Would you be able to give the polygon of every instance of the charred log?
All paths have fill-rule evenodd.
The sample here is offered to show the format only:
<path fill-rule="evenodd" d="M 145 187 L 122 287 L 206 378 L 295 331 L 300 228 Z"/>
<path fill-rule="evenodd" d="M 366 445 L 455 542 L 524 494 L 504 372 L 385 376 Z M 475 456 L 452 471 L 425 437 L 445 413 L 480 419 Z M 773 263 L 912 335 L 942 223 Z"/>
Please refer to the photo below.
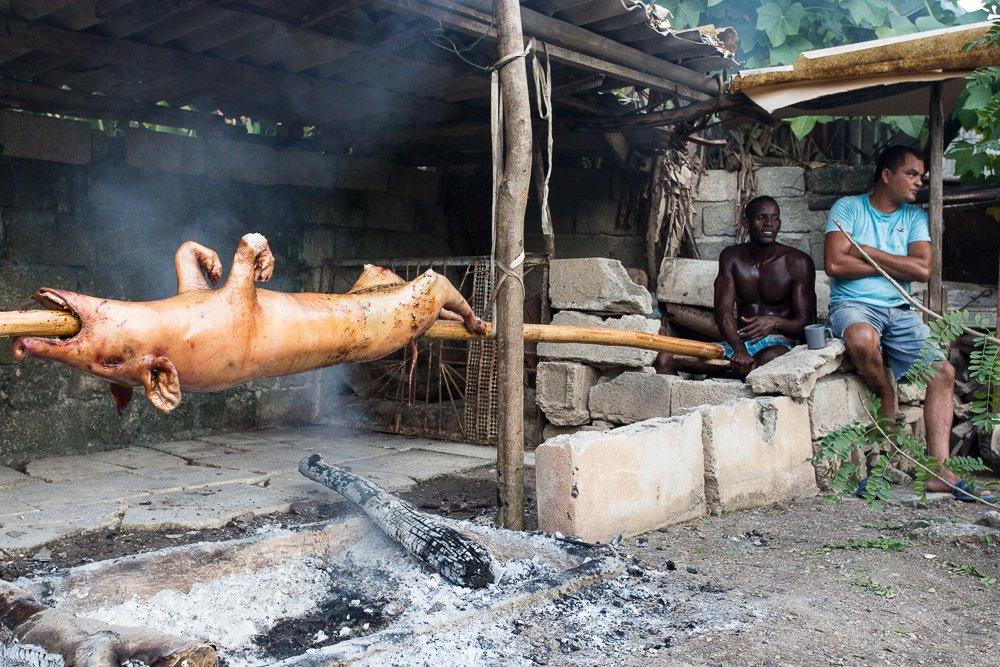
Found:
<path fill-rule="evenodd" d="M 92 619 L 78 617 L 72 613 L 56 610 L 37 601 L 21 589 L 0 581 L 0 624 L 22 645 L 38 645 L 49 653 L 61 655 L 66 667 L 115 667 L 132 660 L 140 661 L 151 667 L 217 667 L 218 660 L 214 647 L 201 642 L 142 628 L 116 626 Z M 24 660 L 26 664 L 48 665 L 43 656 L 26 646 L 19 646 L 0 634 L 0 655 L 9 654 Z"/>
<path fill-rule="evenodd" d="M 366 479 L 326 463 L 318 453 L 299 462 L 299 471 L 306 477 L 324 485 L 360 507 L 387 535 L 401 544 L 408 552 L 431 567 L 452 583 L 469 588 L 482 588 L 493 581 L 492 558 L 488 551 L 476 542 L 418 512 L 414 506 L 398 498 Z"/>

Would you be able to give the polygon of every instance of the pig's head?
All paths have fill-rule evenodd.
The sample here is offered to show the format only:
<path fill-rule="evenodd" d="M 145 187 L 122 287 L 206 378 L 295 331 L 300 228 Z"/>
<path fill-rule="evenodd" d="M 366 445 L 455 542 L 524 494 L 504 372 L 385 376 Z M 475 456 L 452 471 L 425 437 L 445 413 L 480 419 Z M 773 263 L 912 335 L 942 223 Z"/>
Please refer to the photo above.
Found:
<path fill-rule="evenodd" d="M 105 300 L 69 292 L 44 288 L 34 294 L 35 300 L 47 309 L 71 312 L 81 321 L 81 330 L 76 335 L 66 338 L 19 337 L 13 341 L 13 354 L 18 363 L 29 356 L 57 361 L 109 382 L 120 413 L 130 401 L 133 387 L 143 386 L 150 401 L 162 412 L 170 412 L 179 404 L 181 395 L 179 378 L 173 363 L 143 340 L 141 328 L 142 313 L 134 309 L 138 304 Z"/>

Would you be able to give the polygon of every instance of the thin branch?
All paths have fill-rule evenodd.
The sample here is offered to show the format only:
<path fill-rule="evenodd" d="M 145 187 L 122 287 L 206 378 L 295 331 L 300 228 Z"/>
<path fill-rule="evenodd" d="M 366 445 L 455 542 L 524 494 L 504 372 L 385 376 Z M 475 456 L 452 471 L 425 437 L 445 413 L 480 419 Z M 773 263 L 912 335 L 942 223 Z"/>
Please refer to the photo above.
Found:
<path fill-rule="evenodd" d="M 965 491 L 950 483 L 935 472 L 911 456 L 902 448 L 896 446 L 896 451 L 932 476 L 958 492 L 975 498 L 980 502 L 992 508 L 1000 510 L 1000 505 L 984 500 L 972 493 Z M 870 412 L 866 404 L 864 409 L 869 418 L 873 420 L 873 425 L 882 435 L 886 441 L 891 442 L 891 438 L 881 426 L 878 419 Z"/>
<path fill-rule="evenodd" d="M 946 319 L 941 315 L 925 307 L 914 299 L 886 272 L 869 256 L 853 238 L 851 234 L 846 231 L 838 220 L 831 218 L 832 222 L 836 225 L 869 264 L 874 268 L 912 305 L 925 314 L 936 319 L 941 320 Z M 1000 346 L 1000 339 L 993 336 L 989 336 L 970 328 L 962 326 L 962 330 L 966 333 L 980 338 L 984 338 L 995 345 Z"/>

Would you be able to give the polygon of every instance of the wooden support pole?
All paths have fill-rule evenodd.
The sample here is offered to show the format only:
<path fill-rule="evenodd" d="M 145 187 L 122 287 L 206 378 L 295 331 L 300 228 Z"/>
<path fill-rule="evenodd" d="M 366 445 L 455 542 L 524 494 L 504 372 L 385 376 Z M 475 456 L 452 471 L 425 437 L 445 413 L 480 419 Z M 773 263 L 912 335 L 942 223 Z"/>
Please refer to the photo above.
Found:
<path fill-rule="evenodd" d="M 931 311 L 942 312 L 942 253 L 943 231 L 943 179 L 944 125 L 941 82 L 934 82 L 931 89 L 929 116 L 930 150 L 929 179 L 929 223 L 932 248 L 932 270 L 928 288 Z"/>
<path fill-rule="evenodd" d="M 500 505 L 497 522 L 503 527 L 514 530 L 523 530 L 523 374 L 524 339 L 523 332 L 523 269 L 520 262 L 514 262 L 524 253 L 523 230 L 532 159 L 532 134 L 525 58 L 517 58 L 500 68 L 499 77 L 503 99 L 505 151 L 503 177 L 497 192 L 497 260 L 505 266 L 496 279 L 504 278 L 496 299 L 498 379 L 497 388 L 499 398 L 497 463 Z M 517 0 L 495 0 L 498 56 L 501 60 L 524 51 L 520 6 Z"/>

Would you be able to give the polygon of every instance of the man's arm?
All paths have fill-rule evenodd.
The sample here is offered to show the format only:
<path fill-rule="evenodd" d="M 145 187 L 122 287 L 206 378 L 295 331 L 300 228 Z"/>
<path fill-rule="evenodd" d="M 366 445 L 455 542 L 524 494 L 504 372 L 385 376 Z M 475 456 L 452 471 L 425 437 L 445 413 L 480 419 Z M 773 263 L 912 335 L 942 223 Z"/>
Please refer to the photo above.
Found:
<path fill-rule="evenodd" d="M 893 255 L 869 246 L 861 246 L 869 256 L 891 276 L 897 280 L 910 281 L 926 281 L 930 278 L 932 262 L 932 250 L 930 242 L 918 241 L 908 244 L 908 254 L 904 256 Z M 827 232 L 825 237 L 824 260 L 826 272 L 829 276 L 846 279 L 856 279 L 879 276 L 879 272 L 865 260 L 842 231 Z"/>
<path fill-rule="evenodd" d="M 738 330 L 744 341 L 755 342 L 770 334 L 775 330 L 792 338 L 801 340 L 804 336 L 804 327 L 814 322 L 816 313 L 815 268 L 812 259 L 807 255 L 802 254 L 788 259 L 788 270 L 793 280 L 792 290 L 790 295 L 793 315 L 790 319 L 764 315 L 740 319 L 745 324 Z"/>
<path fill-rule="evenodd" d="M 719 272 L 714 284 L 714 318 L 719 330 L 734 351 L 731 360 L 733 370 L 738 374 L 745 375 L 755 368 L 756 363 L 753 358 L 748 352 L 744 343 L 740 336 L 738 324 L 733 313 L 736 301 L 736 287 L 733 272 L 733 248 L 727 248 L 720 254 L 719 265 Z"/>

